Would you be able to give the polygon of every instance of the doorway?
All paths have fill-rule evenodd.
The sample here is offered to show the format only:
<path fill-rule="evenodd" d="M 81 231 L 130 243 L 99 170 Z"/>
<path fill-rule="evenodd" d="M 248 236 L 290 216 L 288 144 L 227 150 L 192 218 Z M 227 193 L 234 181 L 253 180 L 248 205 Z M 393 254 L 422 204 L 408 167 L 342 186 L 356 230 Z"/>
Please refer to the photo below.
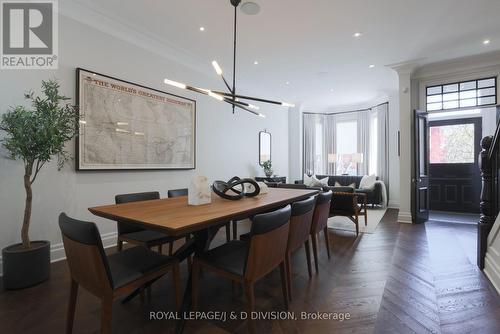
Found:
<path fill-rule="evenodd" d="M 415 111 L 414 120 L 415 127 L 414 167 L 412 206 L 412 214 L 414 222 L 441 221 L 460 223 L 477 224 L 479 217 L 479 202 L 481 187 L 481 181 L 478 160 L 481 139 L 495 133 L 497 119 L 497 110 L 493 107 L 482 107 L 482 108 L 429 112 Z"/>
<path fill-rule="evenodd" d="M 435 211 L 459 213 L 479 213 L 479 201 L 481 181 L 478 163 L 478 158 L 482 133 L 482 117 L 464 118 L 429 121 L 429 169 L 430 211 Z"/>

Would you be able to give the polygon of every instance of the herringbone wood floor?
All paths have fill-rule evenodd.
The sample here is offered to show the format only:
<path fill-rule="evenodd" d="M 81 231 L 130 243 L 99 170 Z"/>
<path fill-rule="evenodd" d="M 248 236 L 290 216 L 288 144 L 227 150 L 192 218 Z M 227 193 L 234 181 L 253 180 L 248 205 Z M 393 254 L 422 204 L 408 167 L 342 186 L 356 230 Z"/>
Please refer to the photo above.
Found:
<path fill-rule="evenodd" d="M 304 251 L 298 251 L 293 258 L 294 299 L 290 306 L 290 312 L 337 312 L 350 313 L 351 319 L 342 321 L 328 320 L 265 320 L 257 322 L 258 333 L 500 333 L 500 299 L 475 264 L 475 226 L 433 222 L 422 225 L 397 224 L 395 210 L 389 210 L 375 233 L 360 235 L 357 239 L 351 232 L 331 231 L 332 260 L 328 261 L 323 242 L 320 243 L 320 274 L 308 279 Z M 65 262 L 53 263 L 51 280 L 36 287 L 20 291 L 0 291 L 0 333 L 63 333 L 69 286 L 69 278 Z M 154 284 L 152 299 L 142 304 L 137 299 L 123 306 L 118 300 L 113 309 L 113 328 L 115 333 L 170 333 L 174 322 L 165 320 L 149 321 L 149 311 L 173 311 L 170 280 L 165 278 Z M 207 273 L 202 278 L 203 290 L 200 297 L 200 311 L 244 311 L 245 302 L 240 288 L 233 289 L 231 283 Z M 257 311 L 284 311 L 278 272 L 274 272 L 255 285 Z M 97 333 L 99 328 L 99 302 L 85 291 L 80 290 L 77 308 L 74 333 Z M 185 333 L 246 333 L 246 321 L 237 319 L 224 322 L 201 320 L 187 322 Z M 223 242 L 225 236 L 221 232 L 215 243 Z M 239 232 L 245 232 L 249 227 L 242 225 Z M 184 283 L 186 278 L 186 268 L 182 267 Z"/>

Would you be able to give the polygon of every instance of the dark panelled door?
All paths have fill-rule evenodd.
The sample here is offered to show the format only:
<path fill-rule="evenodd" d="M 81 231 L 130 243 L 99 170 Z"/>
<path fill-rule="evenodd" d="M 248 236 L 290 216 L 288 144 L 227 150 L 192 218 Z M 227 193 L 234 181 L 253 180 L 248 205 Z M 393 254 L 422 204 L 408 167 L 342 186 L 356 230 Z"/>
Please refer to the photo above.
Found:
<path fill-rule="evenodd" d="M 478 213 L 481 181 L 478 164 L 478 158 L 482 133 L 482 121 L 481 117 L 434 121 L 429 121 L 430 143 L 430 165 L 429 169 L 430 181 L 430 210 Z"/>
<path fill-rule="evenodd" d="M 428 125 L 428 113 L 423 111 L 415 110 L 414 113 L 414 133 L 415 137 L 414 144 L 414 162 L 413 195 L 413 221 L 416 223 L 421 223 L 427 221 L 429 218 L 429 167 L 428 150 L 429 146 Z"/>

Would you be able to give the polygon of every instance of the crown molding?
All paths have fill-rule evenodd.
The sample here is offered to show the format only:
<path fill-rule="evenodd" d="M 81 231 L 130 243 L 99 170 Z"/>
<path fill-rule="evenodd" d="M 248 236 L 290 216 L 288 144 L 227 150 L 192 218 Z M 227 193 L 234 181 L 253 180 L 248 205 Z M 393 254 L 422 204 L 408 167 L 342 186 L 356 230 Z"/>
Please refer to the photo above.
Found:
<path fill-rule="evenodd" d="M 428 64 L 422 66 L 416 70 L 413 77 L 417 79 L 421 79 L 433 77 L 437 77 L 453 73 L 459 74 L 460 73 L 466 73 L 480 69 L 500 67 L 500 50 L 490 52 L 469 56 L 446 60 Z"/>
<path fill-rule="evenodd" d="M 425 58 L 416 58 L 418 59 L 414 59 L 402 62 L 385 65 L 388 67 L 394 70 L 399 74 L 404 74 L 411 75 L 425 60 Z"/>
<path fill-rule="evenodd" d="M 167 41 L 159 35 L 147 31 L 141 27 L 133 24 L 129 22 L 125 22 L 119 18 L 103 12 L 86 4 L 80 0 L 74 0 L 70 2 L 66 1 L 60 3 L 59 14 L 119 39 L 130 43 L 172 61 L 183 65 L 198 72 L 208 75 L 212 74 L 208 61 L 185 49 L 175 45 Z"/>

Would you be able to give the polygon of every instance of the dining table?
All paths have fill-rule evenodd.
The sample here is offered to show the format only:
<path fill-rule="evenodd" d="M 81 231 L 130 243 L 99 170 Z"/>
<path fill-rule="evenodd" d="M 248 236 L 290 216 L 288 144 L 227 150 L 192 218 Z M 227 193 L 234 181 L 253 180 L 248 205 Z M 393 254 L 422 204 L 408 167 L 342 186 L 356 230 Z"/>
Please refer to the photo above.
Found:
<path fill-rule="evenodd" d="M 250 218 L 257 214 L 270 211 L 307 198 L 316 194 L 319 190 L 311 189 L 268 188 L 267 192 L 253 197 L 244 197 L 238 200 L 231 200 L 222 198 L 212 192 L 211 202 L 203 205 L 189 205 L 187 196 L 100 206 L 88 208 L 90 212 L 94 215 L 114 221 L 120 221 L 133 223 L 145 228 L 160 231 L 173 236 L 183 236 L 191 233 L 193 237 L 172 254 L 181 261 L 192 255 L 198 256 L 209 249 L 211 242 L 220 228 L 230 221 L 236 221 Z M 180 314 L 186 314 L 191 309 L 191 283 L 192 277 L 190 271 L 184 295 Z M 181 320 L 177 323 L 176 332 L 181 334 L 186 320 L 181 316 Z"/>

